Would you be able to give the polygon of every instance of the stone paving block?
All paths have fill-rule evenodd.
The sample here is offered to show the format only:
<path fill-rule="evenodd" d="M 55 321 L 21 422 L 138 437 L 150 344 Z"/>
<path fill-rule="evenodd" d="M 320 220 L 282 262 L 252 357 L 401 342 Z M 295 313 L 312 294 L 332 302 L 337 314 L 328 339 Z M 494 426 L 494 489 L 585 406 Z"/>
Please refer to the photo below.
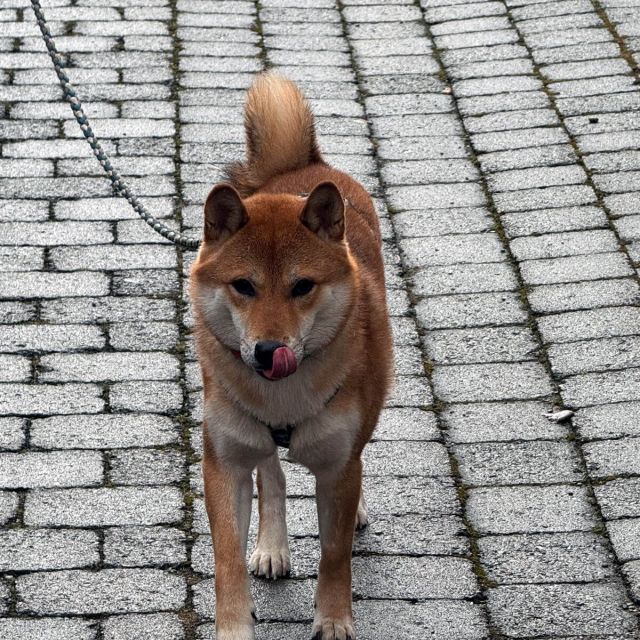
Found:
<path fill-rule="evenodd" d="M 515 637 L 554 635 L 559 633 L 566 635 L 579 633 L 590 637 L 598 634 L 606 634 L 615 629 L 621 640 L 632 638 L 637 625 L 634 614 L 622 606 L 627 602 L 622 588 L 615 583 L 593 584 L 528 585 L 500 587 L 489 592 L 488 608 L 500 632 Z"/>
<path fill-rule="evenodd" d="M 72 273 L 58 273 L 38 272 L 18 273 L 4 272 L 0 278 L 0 296 L 8 298 L 22 299 L 39 298 L 51 298 L 89 296 L 103 296 L 108 294 L 108 279 L 104 273 L 81 271 L 76 271 Z"/>
<path fill-rule="evenodd" d="M 539 234 L 578 231 L 594 228 L 604 228 L 608 224 L 606 216 L 602 210 L 591 206 L 547 209 L 542 210 L 510 213 L 501 216 L 501 221 L 509 238 L 521 236 L 534 236 Z"/>
<path fill-rule="evenodd" d="M 567 343 L 550 346 L 548 352 L 554 371 L 563 376 L 581 373 L 621 369 L 628 367 L 632 367 L 640 361 L 640 338 L 636 336 L 620 337 Z"/>
<path fill-rule="evenodd" d="M 0 491 L 0 525 L 4 525 L 16 516 L 18 505 L 18 495 L 14 492 L 4 491 Z"/>
<path fill-rule="evenodd" d="M 438 364 L 461 364 L 505 361 L 519 361 L 531 359 L 536 348 L 530 331 L 523 327 L 489 327 L 485 328 L 464 329 L 441 331 L 429 331 L 423 340 L 425 348 L 431 361 Z"/>
<path fill-rule="evenodd" d="M 116 485 L 144 485 L 171 484 L 179 482 L 183 474 L 182 463 L 182 454 L 176 450 L 164 449 L 129 449 L 121 451 L 117 451 L 111 454 L 109 475 L 112 482 Z"/>
<path fill-rule="evenodd" d="M 486 202 L 479 185 L 467 183 L 454 183 L 450 184 L 392 187 L 387 190 L 389 204 L 397 210 L 417 209 L 424 208 L 471 207 L 482 206 Z"/>
<path fill-rule="evenodd" d="M 456 137 L 446 136 L 432 136 L 428 137 L 418 137 L 404 138 L 400 140 L 390 139 L 381 139 L 377 147 L 378 153 L 383 160 L 422 160 L 456 158 L 467 158 L 467 151 L 462 140 Z M 427 202 L 424 208 L 430 208 Z M 469 203 L 465 206 L 473 206 Z"/>
<path fill-rule="evenodd" d="M 498 442 L 563 439 L 568 435 L 568 428 L 564 425 L 550 421 L 543 415 L 549 411 L 549 405 L 544 402 L 529 402 L 457 404 L 447 406 L 442 415 L 442 420 L 448 431 L 448 437 L 455 443 Z"/>
<path fill-rule="evenodd" d="M 421 296 L 488 292 L 495 291 L 513 291 L 519 287 L 513 270 L 509 264 L 505 262 L 497 263 L 457 264 L 442 266 L 427 267 L 419 270 L 411 276 L 414 294 Z"/>
<path fill-rule="evenodd" d="M 183 396 L 181 388 L 177 382 L 154 381 L 132 381 L 113 384 L 110 389 L 110 402 L 112 410 L 130 412 L 175 413 L 181 410 L 183 403 Z"/>
<path fill-rule="evenodd" d="M 0 337 L 0 351 L 4 352 L 63 351 L 71 351 L 89 349 L 101 349 L 105 343 L 105 339 L 100 329 L 94 326 L 76 325 L 60 325 L 32 324 L 30 325 L 16 325 L 3 327 Z"/>
<path fill-rule="evenodd" d="M 581 469 L 579 459 L 571 443 L 546 441 L 534 442 L 520 443 L 483 443 L 459 445 L 455 447 L 455 454 L 458 461 L 461 476 L 466 485 L 496 485 L 543 484 L 578 482 L 582 480 L 584 475 Z"/>
<path fill-rule="evenodd" d="M 178 330 L 172 323 L 150 322 L 143 323 L 125 323 L 113 325 L 109 330 L 110 344 L 115 350 L 166 351 L 175 349 L 178 339 Z"/>
<path fill-rule="evenodd" d="M 133 296 L 169 296 L 176 295 L 179 290 L 179 280 L 175 271 L 168 269 L 142 269 L 136 270 L 114 271 L 112 285 L 113 291 L 116 295 Z M 168 319 L 165 311 L 160 317 L 153 315 L 154 321 Z M 162 304 L 157 300 L 148 300 L 150 304 Z M 163 301 L 163 304 L 168 305 L 170 301 Z M 128 318 L 129 321 L 136 318 Z"/>
<path fill-rule="evenodd" d="M 479 207 L 469 207 L 471 208 L 437 209 L 399 212 L 393 215 L 393 223 L 397 233 L 404 237 L 417 237 L 446 235 L 454 233 L 471 233 L 485 231 L 491 228 L 493 224 L 488 212 L 484 209 Z"/>
<path fill-rule="evenodd" d="M 436 367 L 433 374 L 434 390 L 437 397 L 446 402 L 458 402 L 524 399 L 533 399 L 550 395 L 552 390 L 546 374 L 542 366 L 535 362 L 518 362 L 513 363 L 458 365 Z"/>
<path fill-rule="evenodd" d="M 133 527 L 115 527 L 107 530 L 104 539 L 104 561 L 106 565 L 120 567 L 134 567 L 176 565 L 186 562 L 185 534 L 176 528 L 154 527 Z"/>
<path fill-rule="evenodd" d="M 544 189 L 528 189 L 499 193 L 494 196 L 494 203 L 499 213 L 555 207 L 568 207 L 592 204 L 596 199 L 594 191 L 587 185 L 570 185 L 542 188 Z"/>
<path fill-rule="evenodd" d="M 588 282 L 582 282 L 534 287 L 528 297 L 533 310 L 537 313 L 547 313 L 615 306 L 636 304 L 640 299 L 640 295 L 636 283 L 630 279 L 611 279 Z"/>
<path fill-rule="evenodd" d="M 573 424 L 578 430 L 582 438 L 588 440 L 598 440 L 610 438 L 622 438 L 630 436 L 640 436 L 640 424 L 637 419 L 640 414 L 640 402 L 632 401 L 613 404 L 594 406 L 578 410 L 572 420 Z"/>
<path fill-rule="evenodd" d="M 603 516 L 606 521 L 622 518 L 640 517 L 640 479 L 636 478 L 631 478 L 627 479 L 616 479 L 599 484 L 594 485 L 594 493 L 602 511 Z"/>
<path fill-rule="evenodd" d="M 30 526 L 76 526 L 74 527 L 168 524 L 180 521 L 182 517 L 182 497 L 178 489 L 171 487 L 120 487 L 114 488 L 43 490 L 33 491 L 28 494 L 25 506 L 25 523 Z"/>
<path fill-rule="evenodd" d="M 32 421 L 30 429 L 30 443 L 37 447 L 47 449 L 102 449 L 127 448 L 137 446 L 161 446 L 179 441 L 179 430 L 169 417 L 164 416 L 143 414 L 101 414 L 97 415 L 56 416 Z"/>
<path fill-rule="evenodd" d="M 96 452 L 36 452 L 0 453 L 0 485 L 4 488 L 23 488 L 89 486 L 101 484 L 103 479 L 103 464 L 102 457 Z"/>
<path fill-rule="evenodd" d="M 16 638 L 23 640 L 39 640 L 43 638 L 50 640 L 66 640 L 71 637 L 75 640 L 95 640 L 97 631 L 95 623 L 90 620 L 84 620 L 76 618 L 67 618 L 55 617 L 34 619 L 26 618 L 15 618 L 8 617 L 0 619 L 0 635 L 9 639 Z"/>
<path fill-rule="evenodd" d="M 469 133 L 473 134 L 509 130 L 524 129 L 534 127 L 552 126 L 557 124 L 557 118 L 554 112 L 549 109 L 523 109 L 470 117 L 465 120 L 465 127 Z M 465 69 L 472 65 L 465 65 Z"/>
<path fill-rule="evenodd" d="M 370 443 L 365 452 L 363 472 L 366 475 L 380 476 L 389 475 L 396 475 L 403 476 L 409 474 L 420 476 L 446 476 L 450 474 L 449 460 L 444 445 L 433 442 L 429 443 L 379 441 Z"/>
<path fill-rule="evenodd" d="M 19 384 L 2 384 L 0 396 L 0 415 L 27 415 L 34 416 L 55 414 L 97 413 L 103 410 L 104 404 L 100 389 L 97 385 L 87 384 L 46 385 L 42 384 L 35 385 Z"/>
<path fill-rule="evenodd" d="M 412 441 L 421 440 L 439 440 L 440 436 L 435 414 L 417 408 L 389 408 L 383 410 L 373 436 L 374 440 L 387 440 L 391 441 L 408 440 Z"/>
<path fill-rule="evenodd" d="M 433 397 L 426 378 L 417 376 L 397 376 L 386 403 L 387 407 L 424 407 L 430 405 L 433 401 Z"/>
<path fill-rule="evenodd" d="M 595 519 L 584 487 L 573 485 L 553 485 L 551 486 L 512 486 L 471 489 L 467 503 L 467 514 L 472 524 L 480 534 L 500 534 L 557 532 L 581 530 L 588 531 L 594 526 Z"/>
<path fill-rule="evenodd" d="M 626 370 L 584 374 L 568 377 L 561 385 L 563 396 L 568 405 L 577 407 L 589 405 L 605 404 L 611 402 L 617 402 L 635 400 L 640 396 L 640 369 L 636 368 Z"/>
<path fill-rule="evenodd" d="M 0 382 L 26 382 L 32 379 L 32 367 L 29 358 L 15 355 L 8 355 L 2 354 L 0 357 Z"/>
<path fill-rule="evenodd" d="M 11 529 L 0 532 L 0 571 L 33 571 L 76 568 L 91 566 L 97 564 L 100 559 L 98 550 L 99 540 L 95 531 L 63 529 L 56 530 L 38 529 Z"/>
<path fill-rule="evenodd" d="M 621 561 L 636 560 L 640 558 L 640 519 L 626 519 L 606 522 L 607 530 L 617 557 Z"/>
<path fill-rule="evenodd" d="M 468 159 L 435 160 L 423 161 L 389 162 L 382 167 L 382 173 L 385 183 L 393 185 L 415 185 L 432 182 L 455 182 L 470 181 L 476 179 L 478 174 L 474 166 Z"/>
<path fill-rule="evenodd" d="M 488 181 L 492 191 L 500 192 L 531 188 L 540 188 L 544 187 L 585 183 L 587 177 L 584 171 L 579 167 L 568 165 L 563 166 L 543 167 L 503 171 L 489 177 Z"/>
<path fill-rule="evenodd" d="M 528 284 L 535 285 L 585 281 L 590 280 L 600 280 L 604 278 L 614 278 L 632 275 L 632 269 L 623 253 L 597 253 L 593 255 L 581 255 L 549 259 L 527 260 L 520 264 L 523 277 Z"/>
<path fill-rule="evenodd" d="M 497 293 L 488 293 L 439 296 L 420 301 L 416 307 L 416 314 L 420 325 L 427 329 L 452 328 L 495 325 L 504 324 L 521 324 L 526 322 L 526 315 L 521 305 L 519 296 L 514 292 L 499 292 Z"/>
<path fill-rule="evenodd" d="M 408 268 L 420 267 L 425 261 L 425 255 L 429 256 L 428 261 L 430 265 L 448 265 L 465 263 L 469 262 L 474 263 L 500 262 L 504 260 L 504 250 L 497 234 L 464 234 L 451 236 L 439 236 L 404 239 L 400 245 L 405 256 L 405 263 Z"/>
<path fill-rule="evenodd" d="M 496 536 L 482 537 L 478 542 L 482 561 L 487 570 L 489 579 L 500 585 L 525 583 L 598 582 L 612 577 L 615 573 L 615 564 L 613 556 L 607 549 L 603 538 L 589 532 L 577 532 L 573 533 L 554 533 Z"/>
<path fill-rule="evenodd" d="M 41 358 L 42 379 L 49 381 L 98 380 L 113 380 L 117 381 L 136 380 L 160 380 L 175 379 L 179 376 L 177 359 L 171 355 L 158 352 L 143 353 L 125 352 L 112 353 L 80 354 L 60 354 L 45 356 Z"/>
<path fill-rule="evenodd" d="M 428 557 L 416 558 L 400 556 L 358 558 L 353 558 L 353 586 L 354 596 L 358 599 L 367 598 L 384 599 L 401 597 L 405 594 L 412 598 L 420 599 L 443 598 L 460 599 L 472 597 L 477 591 L 477 584 L 470 561 L 461 558 L 441 557 Z M 384 576 L 383 582 L 372 579 L 375 574 Z"/>
<path fill-rule="evenodd" d="M 103 638 L 107 640 L 125 640 L 135 637 L 143 637 L 149 640 L 183 640 L 184 636 L 182 624 L 177 614 L 167 613 L 157 613 L 155 614 L 134 614 L 109 617 L 102 622 Z"/>
<path fill-rule="evenodd" d="M 174 575 L 157 569 L 104 569 L 98 572 L 78 571 L 69 571 L 29 574 L 18 577 L 17 586 L 19 597 L 19 610 L 24 613 L 47 614 L 69 613 L 74 614 L 141 612 L 181 608 L 186 596 L 186 585 L 183 577 Z"/>
<path fill-rule="evenodd" d="M 51 252 L 51 259 L 56 268 L 63 271 L 75 270 L 91 265 L 92 269 L 97 271 L 145 268 L 175 268 L 177 265 L 174 247 L 137 244 L 132 246 L 120 246 L 98 245 L 87 249 L 83 248 L 54 248 Z M 82 292 L 75 295 L 97 295 L 92 292 Z"/>
<path fill-rule="evenodd" d="M 19 418 L 10 418 L 0 418 L 0 450 L 19 450 L 24 445 L 25 435 L 26 420 Z"/>
<path fill-rule="evenodd" d="M 550 167 L 556 165 L 565 165 L 575 161 L 575 153 L 569 144 L 553 144 L 531 148 L 527 147 L 513 150 L 507 150 L 485 153 L 478 156 L 478 161 L 485 172 L 496 172 L 536 167 Z"/>
<path fill-rule="evenodd" d="M 640 475 L 640 438 L 627 438 L 623 440 L 602 440 L 585 444 L 583 448 L 590 476 L 597 478 L 604 478 L 617 476 L 634 475 Z"/>

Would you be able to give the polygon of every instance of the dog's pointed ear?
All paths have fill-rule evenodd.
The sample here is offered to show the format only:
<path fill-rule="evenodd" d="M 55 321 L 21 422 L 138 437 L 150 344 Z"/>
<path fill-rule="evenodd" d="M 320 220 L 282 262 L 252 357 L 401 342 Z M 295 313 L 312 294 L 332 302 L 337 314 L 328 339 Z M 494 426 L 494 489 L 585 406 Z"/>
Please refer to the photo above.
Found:
<path fill-rule="evenodd" d="M 244 226 L 248 221 L 248 214 L 239 194 L 230 184 L 222 183 L 212 189 L 207 198 L 204 209 L 205 216 L 204 231 L 205 242 L 218 243 L 228 238 Z"/>
<path fill-rule="evenodd" d="M 316 186 L 308 197 L 306 204 L 300 216 L 300 222 L 322 239 L 334 241 L 343 241 L 345 229 L 345 207 L 343 198 L 337 186 L 332 182 L 323 182 Z"/>

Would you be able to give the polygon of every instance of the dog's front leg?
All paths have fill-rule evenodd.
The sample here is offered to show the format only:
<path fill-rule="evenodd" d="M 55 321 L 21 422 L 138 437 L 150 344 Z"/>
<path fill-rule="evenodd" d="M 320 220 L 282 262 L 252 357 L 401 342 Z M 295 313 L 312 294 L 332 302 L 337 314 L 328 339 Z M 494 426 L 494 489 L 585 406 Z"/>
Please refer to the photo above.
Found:
<path fill-rule="evenodd" d="M 215 562 L 216 618 L 216 639 L 221 640 L 254 640 L 254 606 L 249 587 L 249 579 L 245 563 L 247 537 L 251 510 L 252 490 L 251 467 L 229 465 L 218 459 L 205 431 L 203 469 L 206 506 L 212 535 Z"/>
<path fill-rule="evenodd" d="M 324 471 L 316 476 L 316 486 L 321 552 L 313 633 L 314 640 L 355 640 L 352 616 L 351 573 L 351 555 L 354 531 L 354 526 L 360 495 L 362 468 L 360 458 L 348 461 L 342 473 L 335 473 Z"/>

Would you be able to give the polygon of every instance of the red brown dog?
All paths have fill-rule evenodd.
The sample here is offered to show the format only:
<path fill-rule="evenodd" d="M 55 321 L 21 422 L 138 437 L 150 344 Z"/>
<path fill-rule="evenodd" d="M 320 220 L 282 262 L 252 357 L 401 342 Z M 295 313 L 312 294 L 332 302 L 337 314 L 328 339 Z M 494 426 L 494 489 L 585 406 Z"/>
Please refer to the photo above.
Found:
<path fill-rule="evenodd" d="M 318 150 L 310 108 L 294 83 L 271 73 L 259 76 L 248 93 L 245 116 L 247 161 L 228 168 L 229 183 L 215 186 L 206 200 L 204 240 L 191 273 L 191 294 L 195 311 L 198 350 L 204 384 L 205 408 L 203 466 L 206 504 L 213 540 L 216 569 L 216 631 L 218 640 L 249 640 L 254 638 L 254 609 L 245 562 L 253 490 L 252 471 L 257 467 L 260 523 L 257 544 L 249 563 L 254 574 L 275 578 L 289 573 L 290 561 L 285 514 L 285 478 L 279 462 L 276 442 L 290 446 L 290 457 L 308 467 L 315 476 L 321 552 L 313 635 L 324 640 L 355 638 L 351 607 L 351 555 L 354 526 L 367 523 L 361 484 L 361 454 L 376 425 L 392 377 L 392 343 L 386 305 L 380 231 L 372 202 L 364 188 L 349 176 L 325 164 Z"/>

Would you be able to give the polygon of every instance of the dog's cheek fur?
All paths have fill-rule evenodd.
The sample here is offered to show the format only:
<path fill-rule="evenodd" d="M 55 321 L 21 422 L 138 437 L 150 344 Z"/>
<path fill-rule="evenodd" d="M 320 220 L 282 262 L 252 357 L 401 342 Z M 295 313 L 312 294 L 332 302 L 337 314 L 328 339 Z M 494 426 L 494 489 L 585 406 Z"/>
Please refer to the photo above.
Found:
<path fill-rule="evenodd" d="M 353 293 L 351 283 L 347 281 L 331 285 L 324 285 L 321 293 L 321 297 L 314 310 L 305 320 L 305 325 L 301 331 L 301 336 L 306 336 L 304 340 L 304 350 L 307 355 L 324 347 L 332 341 L 345 321 L 352 303 Z"/>
<path fill-rule="evenodd" d="M 206 323 L 210 330 L 222 344 L 232 349 L 239 349 L 243 338 L 243 324 L 239 315 L 230 302 L 227 294 L 222 287 L 213 288 L 201 287 L 200 292 L 199 303 Z"/>

